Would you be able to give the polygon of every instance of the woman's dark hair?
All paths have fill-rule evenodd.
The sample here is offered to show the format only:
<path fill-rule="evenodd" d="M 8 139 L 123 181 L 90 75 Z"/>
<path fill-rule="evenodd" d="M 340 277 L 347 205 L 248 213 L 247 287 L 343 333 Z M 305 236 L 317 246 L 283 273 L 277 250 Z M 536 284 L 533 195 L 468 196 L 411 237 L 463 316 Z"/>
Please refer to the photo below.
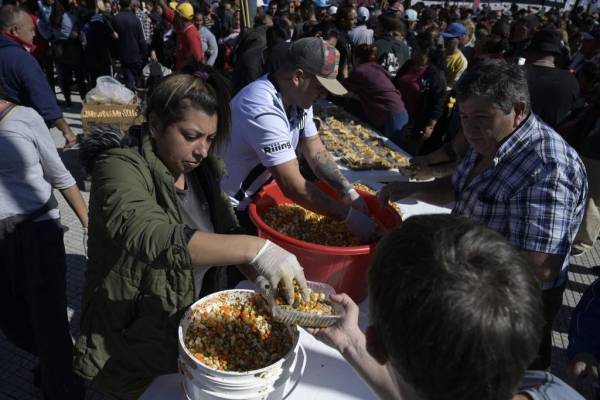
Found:
<path fill-rule="evenodd" d="M 511 398 L 524 372 L 537 353 L 543 324 L 541 295 L 538 284 L 530 266 L 522 253 L 497 232 L 466 218 L 453 215 L 422 215 L 409 218 L 398 228 L 390 232 L 379 242 L 368 273 L 369 301 L 370 315 L 391 364 L 401 377 L 415 389 L 420 398 L 440 400 L 505 400 Z M 435 380 L 430 376 L 434 370 Z"/>
<path fill-rule="evenodd" d="M 415 44 L 422 52 L 426 54 L 429 59 L 429 63 L 437 68 L 443 72 L 447 71 L 446 70 L 446 63 L 444 51 L 442 46 L 438 45 L 434 37 L 431 32 L 425 31 L 418 35 L 415 39 Z"/>
<path fill-rule="evenodd" d="M 378 16 L 378 21 L 384 33 L 401 32 L 406 37 L 407 31 L 406 24 L 398 17 L 392 14 L 385 13 Z"/>
<path fill-rule="evenodd" d="M 353 8 L 349 6 L 342 6 L 340 7 L 339 7 L 335 15 L 336 24 L 338 28 L 345 29 L 347 28 L 346 24 L 349 22 L 351 14 L 353 10 Z"/>
<path fill-rule="evenodd" d="M 184 69 L 184 73 L 180 73 L 168 76 L 155 87 L 148 101 L 146 113 L 146 119 L 150 122 L 150 115 L 154 114 L 159 118 L 162 128 L 182 119 L 189 109 L 200 110 L 211 116 L 216 114 L 218 118 L 216 138 L 210 152 L 215 153 L 222 149 L 229 139 L 231 123 L 231 113 L 230 109 L 231 89 L 229 82 L 218 73 L 208 66 L 201 66 L 195 63 L 191 63 Z"/>
<path fill-rule="evenodd" d="M 56 29 L 60 29 L 62 25 L 62 21 L 65 10 L 64 6 L 62 5 L 60 1 L 55 1 L 52 6 L 51 14 L 50 17 L 50 21 L 52 28 Z"/>
<path fill-rule="evenodd" d="M 316 8 L 314 4 L 312 2 L 308 1 L 304 1 L 301 6 L 301 13 L 303 20 L 309 20 L 312 16 L 316 15 Z"/>
<path fill-rule="evenodd" d="M 322 37 L 324 40 L 328 40 L 334 38 L 337 40 L 339 36 L 339 33 L 337 29 L 330 29 L 322 33 Z"/>
<path fill-rule="evenodd" d="M 211 13 L 211 8 L 209 4 L 205 1 L 202 1 L 199 8 L 203 15 L 210 15 Z"/>
<path fill-rule="evenodd" d="M 354 47 L 354 54 L 356 58 L 356 62 L 360 64 L 377 61 L 377 55 L 376 48 L 367 44 L 362 44 Z"/>
<path fill-rule="evenodd" d="M 267 28 L 266 32 L 267 48 L 271 48 L 290 39 L 290 35 L 289 24 L 284 21 L 280 21 Z"/>

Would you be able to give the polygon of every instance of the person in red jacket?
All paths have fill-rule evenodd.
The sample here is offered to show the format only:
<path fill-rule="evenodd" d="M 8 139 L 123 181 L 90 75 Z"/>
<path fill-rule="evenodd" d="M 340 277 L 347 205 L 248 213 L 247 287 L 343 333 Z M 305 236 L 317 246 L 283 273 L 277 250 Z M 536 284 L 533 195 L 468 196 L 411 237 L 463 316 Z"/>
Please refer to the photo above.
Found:
<path fill-rule="evenodd" d="M 172 24 L 175 28 L 177 36 L 177 45 L 175 57 L 175 69 L 180 72 L 183 68 L 192 58 L 199 62 L 204 62 L 204 54 L 198 30 L 193 23 L 194 13 L 193 7 L 189 2 L 181 3 L 173 2 L 167 7 L 164 0 L 160 0 L 160 5 L 163 9 L 166 20 Z"/>

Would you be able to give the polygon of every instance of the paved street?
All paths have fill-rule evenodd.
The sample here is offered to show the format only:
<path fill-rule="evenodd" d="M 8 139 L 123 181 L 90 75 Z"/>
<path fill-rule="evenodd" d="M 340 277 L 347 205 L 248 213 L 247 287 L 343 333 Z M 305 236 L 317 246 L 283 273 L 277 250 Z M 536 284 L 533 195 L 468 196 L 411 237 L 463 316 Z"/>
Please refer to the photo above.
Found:
<path fill-rule="evenodd" d="M 586 287 L 598 277 L 600 270 L 600 244 L 596 243 L 595 247 L 591 252 L 579 257 L 573 257 L 568 287 L 563 300 L 563 306 L 555 327 L 553 342 L 555 347 L 554 352 L 552 372 L 562 378 L 564 372 L 566 359 L 565 354 L 570 313 L 577 303 Z M 65 235 L 65 241 L 68 268 L 67 277 L 67 284 L 69 312 L 73 337 L 77 337 L 81 293 L 83 287 L 85 267 L 81 227 L 73 212 L 69 208 L 58 192 L 56 198 L 59 199 L 63 225 L 69 228 Z M 33 384 L 33 377 L 31 371 L 36 364 L 35 358 L 19 350 L 9 343 L 0 332 L 0 399 L 12 399 L 25 400 L 41 398 L 40 392 Z M 79 115 L 80 103 L 75 103 L 71 110 L 65 110 L 65 114 L 77 134 L 81 130 L 81 123 Z M 77 150 L 69 150 L 62 153 L 65 164 L 72 168 L 75 166 L 74 175 L 79 176 L 76 167 L 78 157 Z M 52 133 L 58 148 L 62 148 L 64 142 L 59 132 L 53 128 Z M 90 388 L 87 399 L 103 399 L 102 395 Z M 83 192 L 84 198 L 88 200 L 88 193 Z"/>

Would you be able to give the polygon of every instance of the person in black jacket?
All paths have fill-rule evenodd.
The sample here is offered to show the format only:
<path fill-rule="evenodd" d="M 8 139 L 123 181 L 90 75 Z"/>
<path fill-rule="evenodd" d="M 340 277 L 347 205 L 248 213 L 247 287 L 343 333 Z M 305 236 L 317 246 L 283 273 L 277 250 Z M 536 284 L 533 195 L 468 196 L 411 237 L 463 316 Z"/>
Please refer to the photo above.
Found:
<path fill-rule="evenodd" d="M 527 61 L 526 70 L 531 102 L 532 111 L 546 123 L 554 129 L 568 116 L 570 112 L 580 104 L 580 89 L 576 78 L 568 71 L 557 67 L 556 60 L 561 58 L 562 54 L 560 33 L 553 29 L 541 29 L 534 34 L 526 53 Z"/>
<path fill-rule="evenodd" d="M 244 87 L 266 73 L 277 68 L 272 67 L 278 62 L 278 56 L 272 57 L 274 48 L 279 44 L 290 39 L 289 31 L 279 21 L 271 26 L 260 26 L 252 30 L 243 39 L 238 42 L 236 60 L 233 75 L 234 89 L 234 93 L 238 92 Z"/>
<path fill-rule="evenodd" d="M 118 34 L 119 38 L 117 46 L 117 52 L 121 62 L 124 78 L 124 84 L 130 89 L 134 91 L 146 58 L 147 48 L 141 24 L 139 20 L 135 15 L 130 8 L 131 0 L 120 0 L 121 11 L 114 18 L 115 29 Z"/>
<path fill-rule="evenodd" d="M 404 145 L 410 153 L 417 155 L 423 143 L 431 137 L 438 121 L 443 114 L 446 95 L 446 82 L 444 69 L 445 65 L 443 50 L 436 44 L 434 38 L 428 31 L 416 37 L 411 57 L 398 72 L 394 82 L 397 89 L 401 92 L 409 117 L 409 123 L 406 127 L 404 136 L 406 141 Z"/>
<path fill-rule="evenodd" d="M 170 69 L 174 69 L 176 44 L 176 35 L 175 30 L 171 24 L 166 19 L 162 17 L 163 13 L 163 9 L 160 7 L 156 7 L 158 22 L 155 27 L 150 47 L 150 58 L 152 62 L 157 62 Z"/>
<path fill-rule="evenodd" d="M 82 28 L 82 35 L 85 39 L 84 52 L 84 62 L 90 88 L 94 86 L 98 77 L 111 74 L 111 66 L 112 62 L 111 51 L 111 46 L 118 40 L 118 35 L 115 30 L 106 13 L 103 1 L 99 0 L 95 6 L 95 13 L 91 18 Z"/>
<path fill-rule="evenodd" d="M 353 8 L 349 6 L 343 6 L 338 8 L 337 12 L 335 15 L 335 25 L 338 31 L 338 35 L 337 42 L 335 47 L 340 53 L 339 70 L 338 79 L 346 79 L 349 75 L 351 67 L 351 58 L 352 50 L 351 41 L 347 33 L 356 25 L 357 19 L 357 15 Z"/>

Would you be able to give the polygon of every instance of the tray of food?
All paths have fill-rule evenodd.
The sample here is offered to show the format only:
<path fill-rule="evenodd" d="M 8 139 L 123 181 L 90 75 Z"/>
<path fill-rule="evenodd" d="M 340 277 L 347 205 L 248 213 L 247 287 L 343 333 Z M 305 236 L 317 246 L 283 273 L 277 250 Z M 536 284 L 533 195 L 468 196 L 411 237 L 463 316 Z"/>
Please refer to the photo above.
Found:
<path fill-rule="evenodd" d="M 373 170 L 398 170 L 408 167 L 410 156 L 399 148 L 388 139 L 378 134 L 366 126 L 358 122 L 348 113 L 334 106 L 316 108 L 319 119 L 321 138 L 327 149 L 346 166 L 354 171 Z"/>
<path fill-rule="evenodd" d="M 280 292 L 277 295 L 274 300 L 266 302 L 270 303 L 271 313 L 274 320 L 289 325 L 299 325 L 303 327 L 322 328 L 330 326 L 334 324 L 342 317 L 343 309 L 337 303 L 333 303 L 328 299 L 331 295 L 335 294 L 335 290 L 330 286 L 324 283 L 307 281 L 309 296 L 308 302 L 303 299 L 300 288 L 294 279 L 294 286 L 295 290 L 294 299 L 292 304 L 286 304 Z"/>

